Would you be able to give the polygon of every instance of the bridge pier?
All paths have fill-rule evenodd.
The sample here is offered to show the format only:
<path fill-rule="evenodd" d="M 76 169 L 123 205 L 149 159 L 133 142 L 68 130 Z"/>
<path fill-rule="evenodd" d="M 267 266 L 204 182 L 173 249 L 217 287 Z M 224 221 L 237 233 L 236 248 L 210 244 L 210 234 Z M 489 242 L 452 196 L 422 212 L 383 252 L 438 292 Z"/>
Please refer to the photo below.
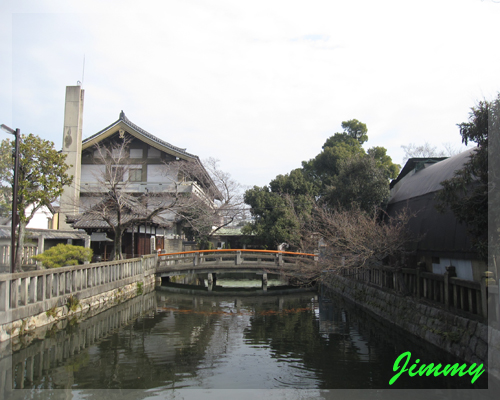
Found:
<path fill-rule="evenodd" d="M 266 292 L 267 291 L 268 279 L 267 273 L 263 273 L 262 276 L 262 290 Z"/>
<path fill-rule="evenodd" d="M 217 278 L 216 273 L 208 273 L 208 278 L 207 278 L 209 286 L 211 284 L 213 284 L 215 287 Z"/>

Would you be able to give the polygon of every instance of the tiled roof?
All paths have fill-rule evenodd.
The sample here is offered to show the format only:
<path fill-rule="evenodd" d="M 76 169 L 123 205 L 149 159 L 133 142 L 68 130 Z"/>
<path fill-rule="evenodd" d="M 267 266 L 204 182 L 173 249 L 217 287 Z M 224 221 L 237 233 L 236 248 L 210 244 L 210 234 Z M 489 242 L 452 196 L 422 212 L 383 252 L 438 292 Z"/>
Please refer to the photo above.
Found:
<path fill-rule="evenodd" d="M 73 224 L 73 227 L 77 229 L 109 229 L 111 228 L 109 224 L 97 215 L 89 214 L 84 214 L 78 221 Z M 157 225 L 162 227 L 166 227 L 171 226 L 171 222 L 159 216 L 155 216 L 147 223 L 150 224 Z M 122 224 L 127 224 L 131 220 L 137 218 L 141 219 L 141 215 L 135 214 L 126 214 L 121 217 Z M 117 219 L 113 217 L 110 222 L 115 226 L 117 222 Z"/>
<path fill-rule="evenodd" d="M 84 239 L 88 236 L 86 232 L 80 231 L 71 231 L 55 230 L 45 229 L 27 228 L 26 233 L 28 238 L 36 238 L 42 235 L 47 239 Z M 6 239 L 11 237 L 11 227 L 0 226 L 0 239 Z"/>
<path fill-rule="evenodd" d="M 127 118 L 122 110 L 120 114 L 119 119 L 110 125 L 93 135 L 87 138 L 83 139 L 82 144 L 84 144 L 92 140 L 108 130 L 122 122 L 129 127 L 138 133 L 160 145 L 169 149 L 180 153 L 187 156 L 187 157 L 197 159 L 198 157 L 194 155 L 187 152 L 185 148 L 180 148 L 162 140 L 141 128 L 137 125 L 133 123 Z"/>
<path fill-rule="evenodd" d="M 222 195 L 205 169 L 198 156 L 188 153 L 185 148 L 180 148 L 162 140 L 141 128 L 137 125 L 133 123 L 127 118 L 122 109 L 118 120 L 95 134 L 82 140 L 82 145 L 91 142 L 94 140 L 99 141 L 99 136 L 109 132 L 114 127 L 122 123 L 129 127 L 133 132 L 152 142 L 157 144 L 160 149 L 162 146 L 165 152 L 173 152 L 179 154 L 183 158 L 187 160 L 193 161 L 203 169 L 206 180 L 206 184 L 214 187 L 215 189 L 217 199 L 222 199 Z"/>
<path fill-rule="evenodd" d="M 442 189 L 441 182 L 448 179 L 452 178 L 457 170 L 463 168 L 464 164 L 468 162 L 472 152 L 476 151 L 476 148 L 472 148 L 454 156 L 438 162 L 417 171 L 413 175 L 409 173 L 400 180 L 397 185 L 394 186 L 388 203 L 396 203 L 437 191 Z"/>
<path fill-rule="evenodd" d="M 99 228 L 108 229 L 112 227 L 103 218 L 102 213 L 99 209 L 105 202 L 101 202 L 94 206 L 93 209 L 81 214 L 73 216 L 68 216 L 67 221 L 76 229 L 97 229 Z M 148 213 L 145 208 L 132 198 L 128 199 L 122 198 L 126 205 L 125 207 L 127 212 L 122 211 L 121 218 L 121 223 L 126 224 L 133 220 L 146 220 L 147 215 Z M 148 223 L 164 227 L 171 226 L 171 222 L 160 216 L 156 215 L 149 220 Z M 113 227 L 117 224 L 117 217 L 113 215 L 108 216 Z"/>

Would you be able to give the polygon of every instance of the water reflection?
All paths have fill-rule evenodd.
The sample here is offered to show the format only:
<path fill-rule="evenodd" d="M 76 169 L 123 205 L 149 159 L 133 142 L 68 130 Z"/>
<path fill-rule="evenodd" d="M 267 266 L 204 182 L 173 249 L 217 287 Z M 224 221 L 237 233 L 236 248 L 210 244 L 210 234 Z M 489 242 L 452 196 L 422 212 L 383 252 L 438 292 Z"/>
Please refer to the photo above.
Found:
<path fill-rule="evenodd" d="M 133 389 L 152 390 L 156 393 L 171 393 L 173 389 L 334 389 L 390 388 L 388 381 L 394 374 L 392 368 L 395 360 L 404 350 L 420 356 L 422 363 L 435 362 L 450 363 L 459 361 L 446 354 L 382 323 L 345 304 L 338 298 L 321 298 L 314 292 L 275 295 L 268 294 L 237 296 L 203 292 L 175 293 L 165 288 L 132 300 L 87 320 L 80 321 L 71 328 L 52 332 L 12 354 L 11 367 L 3 376 L 16 388 L 69 389 L 77 390 L 100 389 Z M 400 376 L 393 388 L 459 388 L 486 387 L 486 379 L 480 379 L 473 386 L 467 377 L 411 377 Z"/>

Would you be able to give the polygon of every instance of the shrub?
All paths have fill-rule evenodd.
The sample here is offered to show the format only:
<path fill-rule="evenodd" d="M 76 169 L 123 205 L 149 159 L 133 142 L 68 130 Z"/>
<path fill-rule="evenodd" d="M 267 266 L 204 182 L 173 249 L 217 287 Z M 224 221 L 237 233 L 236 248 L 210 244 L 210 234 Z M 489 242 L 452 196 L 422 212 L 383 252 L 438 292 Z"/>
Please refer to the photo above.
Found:
<path fill-rule="evenodd" d="M 79 305 L 81 309 L 81 305 L 78 298 L 76 296 L 70 295 L 67 300 L 66 306 L 67 305 L 69 311 L 76 311 Z"/>
<path fill-rule="evenodd" d="M 47 318 L 48 317 L 56 318 L 57 316 L 57 311 L 56 306 L 53 306 L 52 308 L 46 311 Z"/>
<path fill-rule="evenodd" d="M 82 264 L 86 261 L 90 261 L 93 253 L 92 249 L 66 244 L 59 244 L 32 258 L 37 261 L 41 261 L 44 267 L 51 268 L 56 268 L 66 266 Z"/>
<path fill-rule="evenodd" d="M 137 282 L 137 295 L 142 295 L 143 293 L 143 282 Z"/>

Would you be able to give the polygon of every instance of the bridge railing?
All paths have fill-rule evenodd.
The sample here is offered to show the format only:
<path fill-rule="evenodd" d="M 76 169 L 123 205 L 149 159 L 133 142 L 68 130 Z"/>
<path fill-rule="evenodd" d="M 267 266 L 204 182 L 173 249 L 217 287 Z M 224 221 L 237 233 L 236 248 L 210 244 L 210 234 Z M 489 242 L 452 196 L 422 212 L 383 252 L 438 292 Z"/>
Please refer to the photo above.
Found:
<path fill-rule="evenodd" d="M 88 264 L 7 274 L 0 274 L 0 324 L 8 322 L 46 311 L 56 304 L 63 305 L 68 295 L 77 294 L 83 298 L 95 295 L 132 282 L 138 276 L 153 274 L 156 269 L 156 255 L 147 255 L 140 258 Z"/>
<path fill-rule="evenodd" d="M 232 250 L 226 249 L 220 250 L 198 250 L 174 253 L 166 253 L 158 255 L 159 268 L 177 267 L 175 268 L 183 267 L 219 265 L 245 265 L 254 264 L 274 266 L 295 265 L 297 264 L 298 259 L 305 259 L 317 260 L 317 254 L 267 250 L 235 249 Z"/>
<path fill-rule="evenodd" d="M 455 268 L 450 266 L 444 274 L 437 274 L 425 271 L 418 268 L 401 268 L 402 281 L 398 280 L 395 269 L 387 266 L 371 266 L 373 267 L 358 269 L 353 273 L 347 269 L 341 269 L 341 275 L 386 289 L 402 293 L 407 291 L 417 298 L 441 304 L 448 308 L 458 310 L 485 318 L 490 317 L 490 321 L 500 322 L 500 305 L 498 283 L 491 279 L 492 272 L 485 272 L 479 282 L 464 280 L 456 277 Z"/>

